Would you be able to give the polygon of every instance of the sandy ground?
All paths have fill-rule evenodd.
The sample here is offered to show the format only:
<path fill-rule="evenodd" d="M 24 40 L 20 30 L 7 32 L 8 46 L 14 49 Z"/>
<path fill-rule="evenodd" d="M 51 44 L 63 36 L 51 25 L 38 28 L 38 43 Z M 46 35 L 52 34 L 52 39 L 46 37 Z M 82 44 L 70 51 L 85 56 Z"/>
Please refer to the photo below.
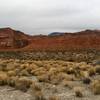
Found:
<path fill-rule="evenodd" d="M 83 93 L 84 95 L 82 98 L 78 97 L 76 97 L 74 92 L 72 91 L 73 90 L 67 87 L 64 87 L 60 85 L 55 86 L 55 85 L 48 84 L 44 83 L 41 83 L 41 85 L 43 88 L 43 93 L 46 97 L 47 98 L 50 96 L 55 95 L 59 97 L 60 99 L 61 100 L 100 100 L 100 95 L 95 95 L 89 90 L 87 85 L 81 84 L 81 82 L 77 82 L 77 81 L 73 83 L 75 86 L 80 86 L 80 85 L 84 87 Z M 6 86 L 2 86 L 1 88 L 0 86 L 0 100 L 36 100 L 34 97 L 34 95 L 31 95 L 31 91 L 30 89 L 26 92 L 25 93 L 20 91 L 21 90 L 17 90 L 11 87 Z"/>

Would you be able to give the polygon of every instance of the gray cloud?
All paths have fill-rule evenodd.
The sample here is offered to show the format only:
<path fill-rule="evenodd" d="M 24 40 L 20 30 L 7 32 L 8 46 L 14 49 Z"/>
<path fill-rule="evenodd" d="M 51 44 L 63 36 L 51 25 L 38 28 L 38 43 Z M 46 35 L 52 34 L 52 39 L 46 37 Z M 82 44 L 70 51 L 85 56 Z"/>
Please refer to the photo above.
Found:
<path fill-rule="evenodd" d="M 100 15 L 100 11 L 99 13 L 100 5 L 100 0 L 0 0 L 0 27 L 11 27 L 18 30 L 24 31 L 25 33 L 36 34 L 46 34 L 55 31 L 59 31 L 63 32 L 68 31 L 78 31 L 86 29 L 100 29 L 100 21 L 99 23 Z"/>

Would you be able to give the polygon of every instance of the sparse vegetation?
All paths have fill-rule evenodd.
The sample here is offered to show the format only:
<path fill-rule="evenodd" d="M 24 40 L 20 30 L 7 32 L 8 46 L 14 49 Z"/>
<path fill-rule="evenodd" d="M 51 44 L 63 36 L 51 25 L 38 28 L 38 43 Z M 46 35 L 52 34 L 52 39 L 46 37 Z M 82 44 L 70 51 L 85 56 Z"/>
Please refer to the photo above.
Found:
<path fill-rule="evenodd" d="M 74 90 L 76 97 L 83 97 L 83 91 L 82 87 L 74 87 Z"/>
<path fill-rule="evenodd" d="M 100 80 L 94 80 L 91 84 L 91 88 L 93 93 L 97 95 L 99 94 L 100 96 Z"/>
<path fill-rule="evenodd" d="M 95 78 L 100 74 L 100 66 L 98 65 L 86 64 L 88 63 L 82 62 L 71 62 L 59 60 L 60 61 L 54 60 L 36 61 L 34 60 L 21 60 L 15 59 L 5 60 L 0 59 L 0 85 L 2 86 L 7 85 L 12 87 L 23 92 L 26 92 L 31 90 L 32 97 L 36 100 L 60 100 L 59 97 L 60 96 L 53 96 L 57 93 L 59 93 L 59 91 L 57 88 L 57 86 L 61 86 L 62 87 L 66 90 L 72 91 L 74 92 L 76 97 L 82 97 L 84 96 L 83 92 L 82 87 L 79 87 L 79 84 L 85 86 L 90 86 L 88 89 L 92 91 L 95 94 L 100 94 L 100 82 L 98 78 L 95 82 L 94 79 Z M 46 96 L 44 92 L 48 90 L 51 89 L 50 92 L 51 93 L 50 95 Z M 46 88 L 43 87 L 47 84 Z M 49 94 L 49 92 L 47 93 Z M 52 86 L 49 86 L 50 85 Z"/>

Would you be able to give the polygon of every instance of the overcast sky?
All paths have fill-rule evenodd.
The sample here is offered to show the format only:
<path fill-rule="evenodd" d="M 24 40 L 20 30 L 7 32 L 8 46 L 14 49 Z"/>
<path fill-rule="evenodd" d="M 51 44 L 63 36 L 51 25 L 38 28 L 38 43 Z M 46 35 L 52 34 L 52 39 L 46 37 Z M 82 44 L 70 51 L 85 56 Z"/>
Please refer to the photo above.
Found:
<path fill-rule="evenodd" d="M 46 34 L 52 32 L 69 32 L 78 31 L 86 29 L 100 29 L 100 0 L 0 0 L 0 27 L 9 27 L 13 28 L 17 30 L 20 30 L 26 33 L 33 34 Z"/>

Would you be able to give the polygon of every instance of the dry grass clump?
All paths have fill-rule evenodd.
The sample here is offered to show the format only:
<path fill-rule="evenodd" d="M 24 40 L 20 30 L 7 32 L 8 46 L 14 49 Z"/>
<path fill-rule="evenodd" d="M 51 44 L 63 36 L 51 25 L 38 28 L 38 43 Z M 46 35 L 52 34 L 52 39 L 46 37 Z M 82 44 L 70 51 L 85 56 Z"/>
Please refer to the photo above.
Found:
<path fill-rule="evenodd" d="M 38 76 L 46 73 L 46 69 L 42 67 L 41 67 L 39 68 L 38 68 L 34 70 L 31 71 L 32 75 Z"/>
<path fill-rule="evenodd" d="M 74 87 L 75 96 L 78 97 L 83 97 L 83 88 L 81 87 Z"/>
<path fill-rule="evenodd" d="M 46 100 L 43 94 L 42 88 L 41 87 L 38 83 L 34 82 L 33 82 L 31 86 L 32 93 L 31 93 L 34 98 L 35 95 L 35 100 Z"/>
<path fill-rule="evenodd" d="M 42 74 L 44 75 L 37 76 L 37 78 L 39 81 L 40 82 L 49 82 L 50 80 L 49 79 L 49 75 L 47 74 Z"/>
<path fill-rule="evenodd" d="M 74 74 L 75 73 L 75 69 L 71 67 L 70 66 L 67 70 L 67 74 Z"/>
<path fill-rule="evenodd" d="M 100 74 L 100 65 L 98 65 L 94 68 L 96 69 L 96 73 Z"/>
<path fill-rule="evenodd" d="M 27 70 L 26 69 L 22 69 L 24 70 L 20 71 L 19 76 L 29 76 L 29 74 Z"/>
<path fill-rule="evenodd" d="M 15 83 L 15 88 L 23 91 L 24 92 L 26 92 L 28 88 L 29 88 L 32 83 L 32 81 L 26 77 L 21 77 L 17 79 Z"/>
<path fill-rule="evenodd" d="M 2 62 L 0 65 L 0 71 L 6 71 L 7 64 Z"/>
<path fill-rule="evenodd" d="M 8 83 L 7 82 L 8 77 L 6 73 L 2 71 L 0 71 L 0 85 L 4 85 Z"/>
<path fill-rule="evenodd" d="M 11 63 L 8 63 L 6 67 L 6 71 L 11 71 L 20 66 L 20 65 L 15 63 L 15 62 Z"/>
<path fill-rule="evenodd" d="M 84 84 L 90 84 L 91 83 L 91 79 L 88 77 L 84 77 L 86 78 L 82 78 L 84 79 L 82 80 Z"/>
<path fill-rule="evenodd" d="M 93 93 L 97 95 L 98 93 L 100 96 L 100 80 L 94 80 L 91 84 L 91 88 Z"/>
<path fill-rule="evenodd" d="M 15 87 L 15 84 L 18 79 L 18 76 L 12 76 L 8 77 L 7 81 L 7 85 L 12 86 L 10 87 Z"/>
<path fill-rule="evenodd" d="M 14 76 L 16 76 L 16 72 L 12 70 L 10 71 L 8 71 L 7 74 L 9 77 Z"/>
<path fill-rule="evenodd" d="M 96 74 L 96 72 L 95 68 L 92 67 L 88 70 L 89 76 L 92 76 Z"/>
<path fill-rule="evenodd" d="M 50 96 L 48 100 L 60 100 L 60 98 L 59 97 L 54 95 L 55 96 Z"/>
<path fill-rule="evenodd" d="M 89 76 L 89 75 L 88 71 L 80 71 L 80 76 L 83 78 L 88 78 Z"/>
<path fill-rule="evenodd" d="M 61 84 L 64 86 L 69 88 L 70 89 L 74 89 L 72 88 L 76 85 L 72 82 L 74 81 L 71 81 L 63 80 Z"/>

